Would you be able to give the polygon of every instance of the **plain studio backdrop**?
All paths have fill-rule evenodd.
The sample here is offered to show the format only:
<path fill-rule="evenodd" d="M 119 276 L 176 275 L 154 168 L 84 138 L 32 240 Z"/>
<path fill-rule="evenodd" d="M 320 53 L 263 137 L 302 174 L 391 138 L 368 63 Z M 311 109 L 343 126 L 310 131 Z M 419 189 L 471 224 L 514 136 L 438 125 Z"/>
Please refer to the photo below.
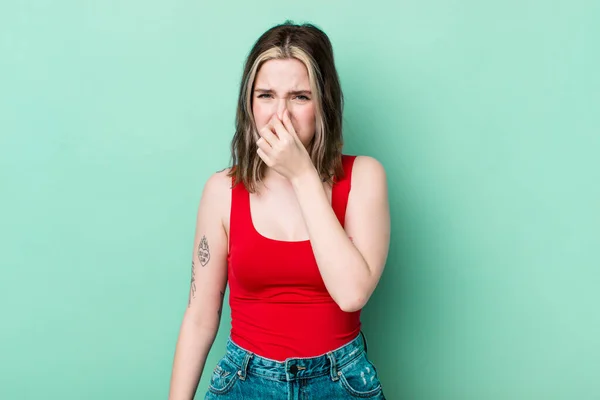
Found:
<path fill-rule="evenodd" d="M 204 181 L 214 172 L 227 166 L 242 64 L 254 41 L 268 28 L 287 19 L 315 23 L 331 37 L 345 97 L 345 153 L 373 155 L 385 165 L 388 175 L 392 220 L 391 248 L 385 274 L 362 316 L 370 350 L 389 400 L 591 400 L 600 398 L 600 82 L 600 3 L 594 0 L 530 1 L 300 1 L 78 1 L 20 0 L 0 3 L 0 399 L 41 399 L 166 399 L 176 339 L 188 296 L 195 216 Z M 202 399 L 213 365 L 223 353 L 230 326 L 230 311 L 225 307 L 219 332 L 196 397 Z"/>

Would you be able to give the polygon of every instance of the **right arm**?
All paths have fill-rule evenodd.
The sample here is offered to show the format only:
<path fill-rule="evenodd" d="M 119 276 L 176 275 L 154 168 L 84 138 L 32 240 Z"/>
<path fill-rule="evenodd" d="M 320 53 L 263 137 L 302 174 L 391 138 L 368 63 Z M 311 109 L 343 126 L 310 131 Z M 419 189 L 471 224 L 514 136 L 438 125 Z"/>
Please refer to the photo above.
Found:
<path fill-rule="evenodd" d="M 214 341 L 219 327 L 224 294 L 227 282 L 227 268 L 228 238 L 224 223 L 229 211 L 231 178 L 226 176 L 227 170 L 212 175 L 205 185 L 198 209 L 192 259 L 190 288 L 188 305 L 183 318 L 176 347 L 170 384 L 169 400 L 192 400 L 203 372 L 206 359 Z"/>

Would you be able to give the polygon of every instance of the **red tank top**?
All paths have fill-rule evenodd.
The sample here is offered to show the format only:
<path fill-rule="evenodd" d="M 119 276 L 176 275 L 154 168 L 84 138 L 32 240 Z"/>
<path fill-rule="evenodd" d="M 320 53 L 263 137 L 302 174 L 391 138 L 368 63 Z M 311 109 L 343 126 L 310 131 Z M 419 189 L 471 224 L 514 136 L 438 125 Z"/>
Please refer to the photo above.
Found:
<path fill-rule="evenodd" d="M 232 321 L 231 338 L 236 344 L 260 356 L 280 361 L 293 357 L 315 357 L 342 346 L 356 337 L 361 330 L 360 311 L 348 313 L 341 310 L 328 293 L 320 274 L 309 240 L 291 242 L 269 239 L 258 233 L 254 227 L 250 211 L 250 196 L 243 183 L 232 187 L 228 265 L 228 278 L 230 290 L 229 301 Z M 355 157 L 343 155 L 342 159 L 345 175 L 342 179 L 334 181 L 332 189 L 332 207 L 340 223 L 344 225 L 346 207 L 349 194 L 352 167 Z"/>

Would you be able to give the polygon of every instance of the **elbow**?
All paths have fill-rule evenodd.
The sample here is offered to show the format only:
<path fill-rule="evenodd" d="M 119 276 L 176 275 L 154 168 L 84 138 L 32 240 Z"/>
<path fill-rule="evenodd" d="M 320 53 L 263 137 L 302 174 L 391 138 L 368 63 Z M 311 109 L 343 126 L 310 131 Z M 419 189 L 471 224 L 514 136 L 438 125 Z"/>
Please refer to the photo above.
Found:
<path fill-rule="evenodd" d="M 207 334 L 216 336 L 220 325 L 220 317 L 216 316 L 209 316 L 196 312 L 192 312 L 188 309 L 184 317 L 183 323 L 187 328 L 195 331 L 199 331 L 203 332 Z"/>
<path fill-rule="evenodd" d="M 348 313 L 356 312 L 362 309 L 363 307 L 364 306 L 357 304 L 359 303 L 348 303 L 350 304 L 346 304 L 340 305 L 340 309 L 345 312 Z"/>
<path fill-rule="evenodd" d="M 362 310 L 366 305 L 372 293 L 372 290 L 369 284 L 364 280 L 361 282 L 356 282 L 347 286 L 345 285 L 339 287 L 334 300 L 343 312 L 351 313 Z"/>
<path fill-rule="evenodd" d="M 353 296 L 348 296 L 347 298 L 336 301 L 341 310 L 345 312 L 350 313 L 362 310 L 362 308 L 366 305 L 367 301 L 366 296 L 357 295 Z"/>

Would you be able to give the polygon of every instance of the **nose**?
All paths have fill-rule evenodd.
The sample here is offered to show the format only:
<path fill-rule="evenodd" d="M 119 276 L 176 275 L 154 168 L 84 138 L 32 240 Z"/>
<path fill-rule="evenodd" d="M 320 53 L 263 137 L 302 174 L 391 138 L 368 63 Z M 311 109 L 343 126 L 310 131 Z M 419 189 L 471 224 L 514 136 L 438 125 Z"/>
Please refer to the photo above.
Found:
<path fill-rule="evenodd" d="M 282 99 L 278 101 L 276 113 L 280 120 L 283 120 L 283 117 L 284 113 L 288 107 L 286 99 Z"/>

